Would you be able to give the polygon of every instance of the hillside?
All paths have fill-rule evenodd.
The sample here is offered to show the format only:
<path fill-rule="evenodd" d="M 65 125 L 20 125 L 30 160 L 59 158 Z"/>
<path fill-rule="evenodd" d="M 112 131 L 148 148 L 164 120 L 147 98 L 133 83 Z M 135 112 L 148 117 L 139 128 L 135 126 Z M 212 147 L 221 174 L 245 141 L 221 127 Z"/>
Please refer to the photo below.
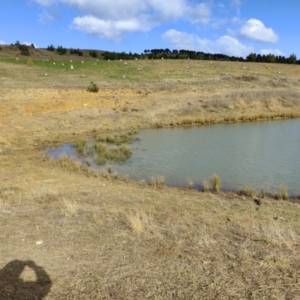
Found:
<path fill-rule="evenodd" d="M 0 246 L 0 299 L 16 299 L 19 295 L 47 299 L 299 299 L 300 257 L 300 231 L 299 227 L 300 207 L 296 201 L 275 200 L 258 194 L 253 197 L 240 196 L 232 192 L 206 192 L 133 182 L 125 175 L 115 180 L 110 173 L 100 174 L 87 167 L 83 167 L 71 161 L 54 161 L 46 158 L 45 146 L 78 141 L 100 135 L 125 133 L 145 128 L 188 126 L 203 126 L 207 124 L 258 121 L 300 117 L 300 66 L 293 65 L 183 60 L 149 60 L 107 61 L 90 57 L 87 49 L 82 57 L 56 54 L 43 49 L 34 49 L 30 56 L 16 56 L 15 49 L 0 50 Z M 92 80 L 100 87 L 99 93 L 90 93 L 86 89 Z M 33 63 L 28 65 L 29 57 Z"/>

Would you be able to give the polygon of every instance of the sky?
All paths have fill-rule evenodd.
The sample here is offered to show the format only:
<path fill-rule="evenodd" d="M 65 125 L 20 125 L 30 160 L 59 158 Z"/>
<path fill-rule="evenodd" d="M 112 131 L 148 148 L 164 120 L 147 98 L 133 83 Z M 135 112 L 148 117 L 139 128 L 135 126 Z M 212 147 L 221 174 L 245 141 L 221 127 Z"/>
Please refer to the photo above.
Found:
<path fill-rule="evenodd" d="M 249 53 L 283 55 L 287 57 L 293 53 L 300 59 L 300 0 L 209 0 L 205 1 L 191 0 L 44 0 L 2 0 L 0 4 L 0 44 L 10 44 L 19 41 L 26 44 L 33 43 L 36 47 L 45 48 L 50 45 L 72 48 L 104 50 L 108 51 L 141 53 L 149 49 L 182 49 L 224 54 L 241 57 L 246 57 Z"/>

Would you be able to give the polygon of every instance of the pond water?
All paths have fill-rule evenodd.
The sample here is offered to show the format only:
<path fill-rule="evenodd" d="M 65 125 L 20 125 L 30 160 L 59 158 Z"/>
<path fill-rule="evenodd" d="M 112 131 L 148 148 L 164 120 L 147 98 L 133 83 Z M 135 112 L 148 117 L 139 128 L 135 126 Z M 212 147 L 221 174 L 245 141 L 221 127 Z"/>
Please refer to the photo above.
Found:
<path fill-rule="evenodd" d="M 210 125 L 197 127 L 142 130 L 137 135 L 139 139 L 131 143 L 132 156 L 123 164 L 109 163 L 113 171 L 117 171 L 122 175 L 129 174 L 130 179 L 137 180 L 144 179 L 149 182 L 151 176 L 161 175 L 165 177 L 165 184 L 171 186 L 178 186 L 187 187 L 188 177 L 194 181 L 194 188 L 202 188 L 203 179 L 208 181 L 215 172 L 222 180 L 222 190 L 237 190 L 250 184 L 258 190 L 264 188 L 271 192 L 275 191 L 284 184 L 292 195 L 300 192 L 300 120 L 291 120 L 244 123 Z M 47 149 L 50 156 L 57 157 L 63 152 L 76 157 L 76 151 L 69 145 L 64 145 L 59 149 Z M 91 165 L 101 171 L 108 167 Z"/>

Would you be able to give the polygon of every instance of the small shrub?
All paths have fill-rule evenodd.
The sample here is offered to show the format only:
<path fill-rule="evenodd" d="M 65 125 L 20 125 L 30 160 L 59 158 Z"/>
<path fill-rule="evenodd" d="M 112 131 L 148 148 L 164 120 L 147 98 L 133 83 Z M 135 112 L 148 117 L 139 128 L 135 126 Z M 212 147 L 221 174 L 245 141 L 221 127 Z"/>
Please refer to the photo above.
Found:
<path fill-rule="evenodd" d="M 27 62 L 27 66 L 33 66 L 34 63 L 33 63 L 32 59 L 28 59 Z"/>
<path fill-rule="evenodd" d="M 89 55 L 95 58 L 97 58 L 97 56 L 98 56 L 96 51 L 94 50 L 92 51 L 91 52 L 90 50 Z"/>
<path fill-rule="evenodd" d="M 221 185 L 221 180 L 218 175 L 214 174 L 211 178 L 211 180 L 210 178 L 212 188 L 214 192 L 218 193 L 220 191 Z"/>
<path fill-rule="evenodd" d="M 91 81 L 89 86 L 87 87 L 87 91 L 95 93 L 97 93 L 99 90 L 98 86 L 92 81 Z"/>

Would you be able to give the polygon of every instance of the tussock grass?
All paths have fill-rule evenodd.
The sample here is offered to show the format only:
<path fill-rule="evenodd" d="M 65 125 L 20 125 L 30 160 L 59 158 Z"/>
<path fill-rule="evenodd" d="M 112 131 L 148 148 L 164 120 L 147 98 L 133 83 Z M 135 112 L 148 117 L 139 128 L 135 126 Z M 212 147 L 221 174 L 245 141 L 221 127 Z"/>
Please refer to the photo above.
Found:
<path fill-rule="evenodd" d="M 203 180 L 202 183 L 203 188 L 203 192 L 209 192 L 210 188 L 209 190 L 209 184 L 207 180 Z"/>
<path fill-rule="evenodd" d="M 137 235 L 141 234 L 144 230 L 143 221 L 142 223 L 142 218 L 139 213 L 131 213 L 127 215 L 126 216 L 127 220 L 130 227 L 133 233 Z"/>
<path fill-rule="evenodd" d="M 221 180 L 219 176 L 215 174 L 211 177 L 211 179 L 210 180 L 212 189 L 214 192 L 219 193 L 221 186 Z"/>
<path fill-rule="evenodd" d="M 165 177 L 161 175 L 157 175 L 155 178 L 155 176 L 151 176 L 150 179 L 150 185 L 155 186 L 160 186 L 160 187 L 164 186 L 165 182 Z"/>
<path fill-rule="evenodd" d="M 254 197 L 256 195 L 256 191 L 254 187 L 249 185 L 250 186 L 246 186 L 241 189 L 240 188 L 239 194 L 243 196 L 250 197 Z"/>
<path fill-rule="evenodd" d="M 192 189 L 194 183 L 192 178 L 188 178 L 188 189 Z"/>
<path fill-rule="evenodd" d="M 274 194 L 273 197 L 278 200 L 287 200 L 289 199 L 289 195 L 287 189 L 283 184 L 282 187 L 281 185 L 277 193 Z"/>

